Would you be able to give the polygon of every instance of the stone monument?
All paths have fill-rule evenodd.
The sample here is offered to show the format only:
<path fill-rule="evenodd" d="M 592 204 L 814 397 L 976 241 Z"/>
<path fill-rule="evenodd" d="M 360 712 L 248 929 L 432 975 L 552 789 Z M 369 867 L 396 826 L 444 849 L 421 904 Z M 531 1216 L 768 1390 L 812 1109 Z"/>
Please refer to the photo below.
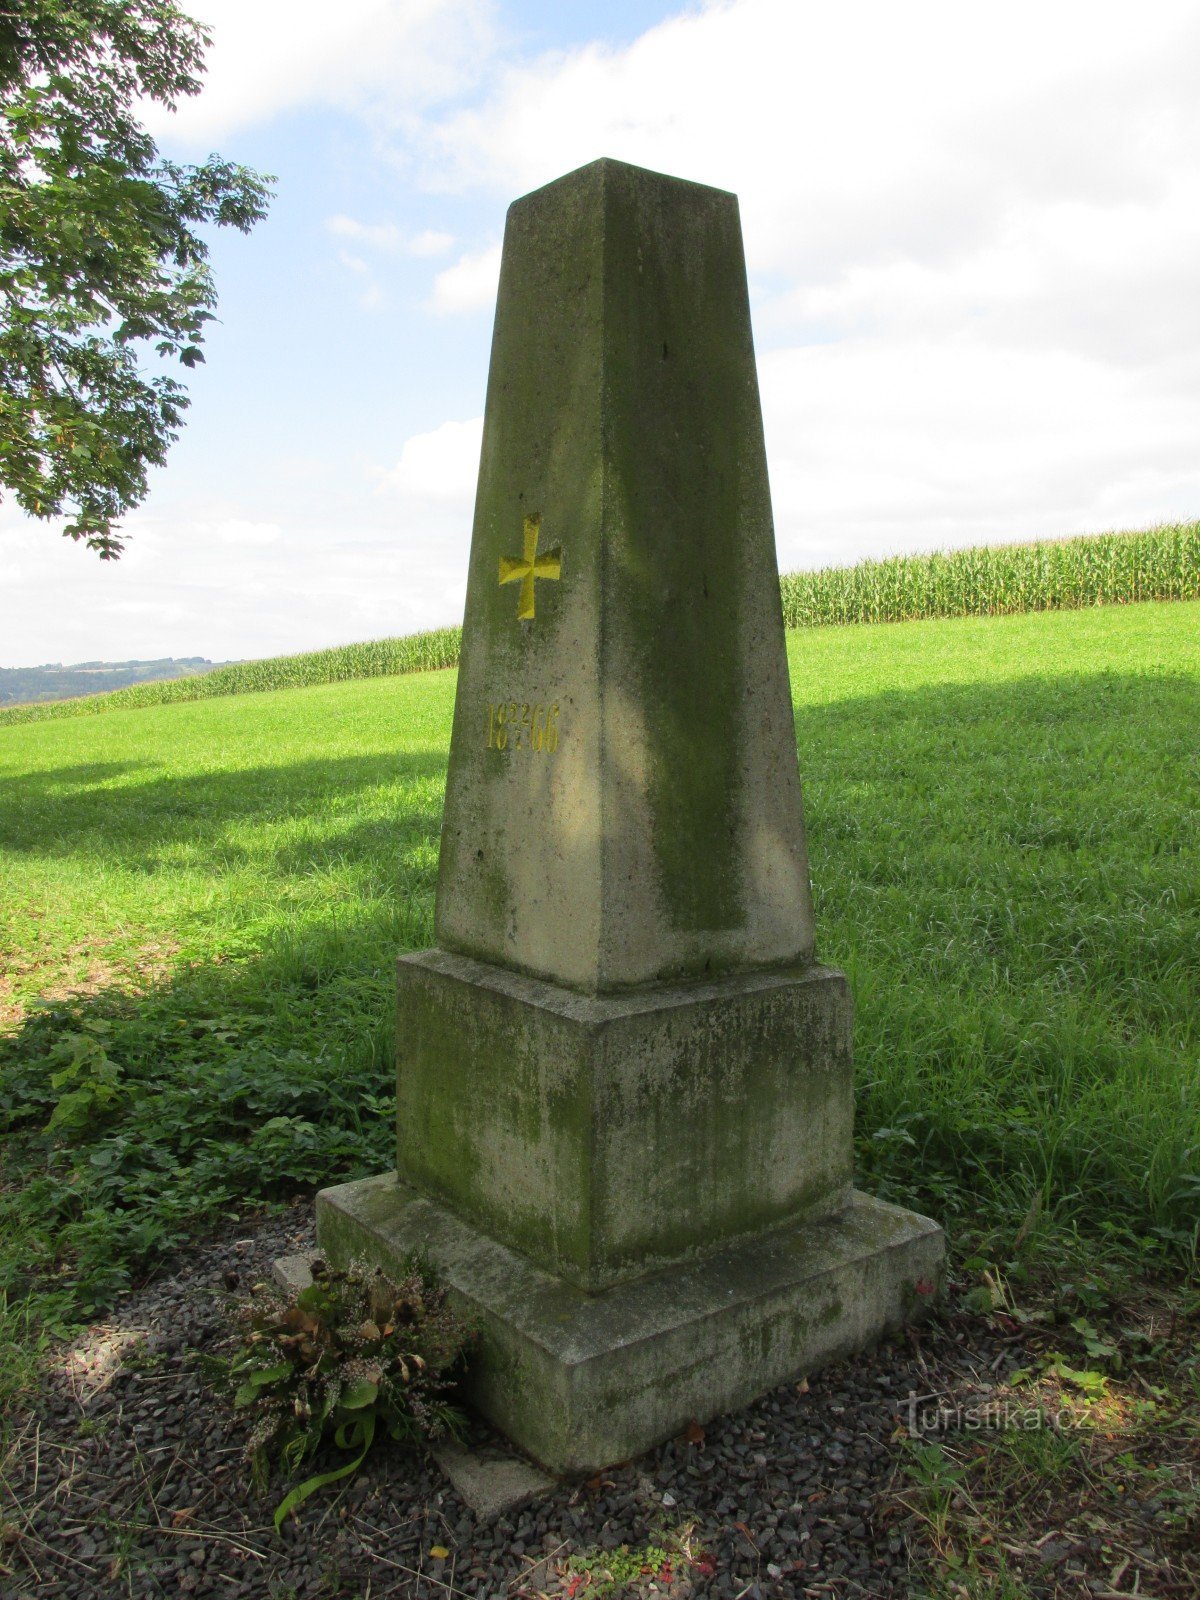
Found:
<path fill-rule="evenodd" d="M 318 1241 L 329 1259 L 395 1263 L 421 1246 L 483 1328 L 471 1389 L 482 1414 L 550 1470 L 587 1472 L 626 1457 L 898 1326 L 938 1283 L 944 1242 L 936 1224 L 853 1190 L 851 1003 L 845 976 L 815 963 L 813 917 L 769 493 L 737 200 L 726 192 L 601 159 L 513 203 L 508 215 L 492 351 L 439 868 L 435 948 L 398 960 L 398 1171 L 318 1195 Z"/>

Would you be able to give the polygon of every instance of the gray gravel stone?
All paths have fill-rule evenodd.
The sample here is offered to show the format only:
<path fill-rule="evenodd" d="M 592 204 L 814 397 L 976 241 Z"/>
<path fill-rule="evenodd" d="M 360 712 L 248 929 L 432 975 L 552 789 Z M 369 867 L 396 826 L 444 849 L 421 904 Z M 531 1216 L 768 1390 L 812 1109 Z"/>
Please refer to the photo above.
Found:
<path fill-rule="evenodd" d="M 17 1447 L 0 1490 L 0 1512 L 29 1506 L 25 1538 L 5 1554 L 15 1568 L 0 1592 L 57 1600 L 188 1595 L 200 1600 L 318 1594 L 429 1596 L 445 1600 L 452 1569 L 455 1600 L 516 1594 L 537 1571 L 536 1592 L 559 1593 L 569 1556 L 663 1541 L 672 1531 L 691 1526 L 695 1565 L 681 1560 L 669 1596 L 789 1597 L 867 1595 L 873 1600 L 900 1600 L 916 1587 L 906 1554 L 914 1528 L 883 1514 L 901 1446 L 898 1433 L 909 1389 L 927 1393 L 934 1384 L 908 1345 L 891 1344 L 810 1379 L 806 1393 L 793 1382 L 736 1414 L 583 1483 L 546 1484 L 532 1504 L 501 1516 L 479 1517 L 428 1458 L 377 1447 L 356 1479 L 313 1497 L 277 1536 L 271 1520 L 282 1489 L 256 1500 L 244 1479 L 241 1426 L 203 1372 L 201 1356 L 220 1353 L 234 1302 L 268 1276 L 273 1259 L 313 1249 L 310 1201 L 263 1219 L 251 1239 L 220 1238 L 193 1250 L 170 1271 L 123 1299 L 110 1322 L 79 1342 L 71 1378 L 62 1363 L 25 1415 L 12 1420 Z M 942 1340 L 946 1350 L 985 1371 L 998 1352 Z M 936 1376 L 941 1389 L 964 1381 L 950 1365 Z M 926 1366 L 934 1360 L 935 1329 L 921 1344 Z M 121 1364 L 86 1355 L 122 1347 Z M 437 1545 L 452 1552 L 440 1565 L 429 1553 Z"/>

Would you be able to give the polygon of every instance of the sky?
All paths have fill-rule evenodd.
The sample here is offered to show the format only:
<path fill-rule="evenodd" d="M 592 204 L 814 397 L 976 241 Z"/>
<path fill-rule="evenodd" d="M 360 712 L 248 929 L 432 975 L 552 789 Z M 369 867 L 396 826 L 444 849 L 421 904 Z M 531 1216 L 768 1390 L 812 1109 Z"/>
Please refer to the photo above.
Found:
<path fill-rule="evenodd" d="M 499 255 L 506 208 L 514 198 L 602 155 L 736 191 L 740 200 L 781 571 L 852 562 L 864 557 L 1136 527 L 1200 517 L 1200 9 L 1193 0 L 1009 0 L 1001 7 L 942 0 L 605 0 L 189 0 L 213 33 L 204 91 L 173 114 L 150 104 L 145 118 L 165 155 L 195 162 L 213 152 L 277 176 L 270 216 L 247 236 L 216 230 L 210 243 L 220 302 L 183 431 L 142 507 L 125 519 L 126 555 L 110 564 L 0 501 L 0 666 L 168 656 L 258 657 L 410 632 L 461 620 Z"/>

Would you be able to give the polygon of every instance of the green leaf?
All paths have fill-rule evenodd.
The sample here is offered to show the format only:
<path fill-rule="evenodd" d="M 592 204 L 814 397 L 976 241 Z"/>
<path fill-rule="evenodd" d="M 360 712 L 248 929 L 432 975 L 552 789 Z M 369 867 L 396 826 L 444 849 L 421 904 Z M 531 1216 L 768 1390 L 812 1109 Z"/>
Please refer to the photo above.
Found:
<path fill-rule="evenodd" d="M 1045 1359 L 1046 1369 L 1050 1375 L 1073 1385 L 1092 1398 L 1100 1398 L 1106 1393 L 1108 1381 L 1106 1375 L 1092 1369 L 1077 1369 L 1070 1366 L 1062 1356 L 1056 1352 L 1051 1352 Z"/>
<path fill-rule="evenodd" d="M 357 1410 L 372 1405 L 378 1396 L 379 1388 L 378 1383 L 363 1379 L 347 1385 L 339 1398 L 339 1406 L 346 1410 Z"/>
<path fill-rule="evenodd" d="M 881 1127 L 872 1134 L 872 1139 L 879 1142 L 892 1141 L 915 1147 L 917 1141 L 904 1129 L 889 1127 Z"/>
<path fill-rule="evenodd" d="M 261 1390 L 292 1375 L 293 1368 L 291 1363 L 286 1361 L 269 1368 L 259 1368 L 249 1374 L 236 1392 L 234 1399 L 234 1406 L 240 1408 L 252 1403 L 259 1395 Z"/>
<path fill-rule="evenodd" d="M 365 1433 L 369 1432 L 373 1436 L 376 1423 L 376 1415 L 374 1411 L 365 1411 L 362 1415 L 354 1417 L 350 1420 L 339 1423 L 334 1432 L 335 1444 L 341 1449 L 353 1449 L 360 1443 Z"/>
<path fill-rule="evenodd" d="M 318 1489 L 350 1475 L 360 1467 L 373 1440 L 374 1434 L 374 1414 L 368 1413 L 356 1426 L 361 1444 L 361 1449 L 357 1457 L 349 1463 L 337 1469 L 311 1477 L 291 1491 L 280 1504 L 274 1515 L 274 1523 L 277 1533 L 281 1530 L 284 1519 Z"/>
<path fill-rule="evenodd" d="M 169 0 L 40 0 L 4 10 L 0 39 L 0 295 L 6 311 L 0 326 L 0 485 L 32 517 L 66 519 L 65 532 L 109 560 L 121 554 L 117 520 L 145 498 L 149 468 L 162 464 L 181 424 L 188 397 L 181 384 L 165 375 L 147 376 L 139 367 L 140 347 L 175 353 L 189 370 L 203 361 L 202 338 L 216 300 L 201 225 L 233 226 L 245 232 L 265 214 L 271 180 L 214 155 L 197 167 L 163 159 L 139 118 L 144 101 L 170 106 L 199 90 L 208 33 Z"/>

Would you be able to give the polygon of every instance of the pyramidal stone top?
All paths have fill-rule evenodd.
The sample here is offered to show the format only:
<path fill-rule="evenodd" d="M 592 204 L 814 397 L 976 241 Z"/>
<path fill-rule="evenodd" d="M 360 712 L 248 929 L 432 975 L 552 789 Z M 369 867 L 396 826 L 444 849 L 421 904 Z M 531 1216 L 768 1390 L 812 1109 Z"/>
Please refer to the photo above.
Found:
<path fill-rule="evenodd" d="M 811 960 L 813 921 L 770 500 L 737 200 L 733 194 L 602 159 L 514 202 L 508 213 L 492 349 L 440 860 L 435 932 L 440 947 L 593 994 Z"/>

